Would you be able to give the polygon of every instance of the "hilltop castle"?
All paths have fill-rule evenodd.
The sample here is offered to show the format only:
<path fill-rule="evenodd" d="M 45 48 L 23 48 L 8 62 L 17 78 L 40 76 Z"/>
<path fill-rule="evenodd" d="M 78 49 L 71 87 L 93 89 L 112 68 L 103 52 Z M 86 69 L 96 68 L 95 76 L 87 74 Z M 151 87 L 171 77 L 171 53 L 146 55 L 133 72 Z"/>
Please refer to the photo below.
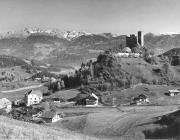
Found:
<path fill-rule="evenodd" d="M 138 35 L 132 34 L 129 35 L 131 36 L 123 35 L 119 36 L 115 39 L 113 43 L 114 43 L 114 46 L 123 48 L 128 47 L 131 49 L 134 47 L 140 46 L 144 46 L 144 36 L 142 31 L 138 31 L 137 34 Z"/>

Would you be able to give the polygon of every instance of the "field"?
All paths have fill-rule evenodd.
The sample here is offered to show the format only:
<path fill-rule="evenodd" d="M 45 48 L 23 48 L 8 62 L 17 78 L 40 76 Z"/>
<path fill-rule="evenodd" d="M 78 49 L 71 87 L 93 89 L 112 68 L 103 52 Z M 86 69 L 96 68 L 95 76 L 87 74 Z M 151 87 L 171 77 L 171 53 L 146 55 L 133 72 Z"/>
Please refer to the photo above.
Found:
<path fill-rule="evenodd" d="M 0 98 L 6 98 L 10 100 L 10 101 L 14 101 L 14 100 L 23 98 L 26 92 L 30 90 L 31 89 L 24 89 L 26 90 L 22 90 L 13 92 L 1 92 L 0 90 Z M 34 88 L 37 89 L 42 90 L 42 91 L 46 88 L 42 87 L 38 87 L 40 88 Z"/>
<path fill-rule="evenodd" d="M 70 89 L 68 90 L 63 90 L 56 92 L 48 97 L 53 98 L 58 98 L 56 97 L 61 98 L 66 100 L 74 97 L 79 93 L 81 92 L 76 89 Z"/>
<path fill-rule="evenodd" d="M 152 105 L 148 106 L 130 106 L 108 107 L 81 107 L 57 108 L 57 110 L 60 114 L 62 112 L 69 115 L 59 122 L 45 125 L 39 125 L 22 122 L 14 120 L 1 116 L 0 119 L 0 137 L 8 139 L 28 139 L 32 140 L 37 139 L 37 140 L 44 139 L 49 139 L 49 140 L 53 139 L 72 140 L 70 139 L 79 140 L 99 140 L 109 140 L 107 139 L 116 140 L 127 140 L 132 139 L 136 140 L 140 139 L 149 138 L 151 137 L 143 131 L 150 131 L 154 132 L 159 129 L 166 127 L 155 122 L 161 119 L 163 115 L 167 115 L 178 110 L 180 105 L 171 105 L 167 106 L 167 105 L 162 106 Z M 168 139 L 168 137 L 164 137 L 164 139 Z"/>
<path fill-rule="evenodd" d="M 15 66 L 17 67 L 4 68 L 0 68 L 0 93 L 1 91 L 12 90 L 16 89 L 30 86 L 35 85 L 39 85 L 40 83 L 36 81 L 30 81 L 24 80 L 32 76 L 32 74 L 25 72 L 27 71 L 23 69 L 22 70 L 20 66 Z"/>
<path fill-rule="evenodd" d="M 176 112 L 178 112 L 180 104 L 180 96 L 171 97 L 167 95 L 168 90 L 178 88 L 178 86 L 169 85 L 161 85 L 139 84 L 137 85 L 132 85 L 130 88 L 121 90 L 114 90 L 110 92 L 107 96 L 112 103 L 112 97 L 116 98 L 115 99 L 115 107 L 104 105 L 103 104 L 98 107 L 70 106 L 59 106 L 57 105 L 54 109 L 59 113 L 63 112 L 65 116 L 62 120 L 55 123 L 48 124 L 42 125 L 31 124 L 14 120 L 9 119 L 4 117 L 0 117 L 1 122 L 0 125 L 0 136 L 9 139 L 61 139 L 68 140 L 72 139 L 76 140 L 86 140 L 106 139 L 117 140 L 121 139 L 124 140 L 160 138 L 166 139 L 173 138 L 180 138 L 177 132 L 165 134 L 170 129 L 179 131 L 179 126 L 177 129 L 177 125 L 179 125 L 178 116 Z M 121 59 L 122 68 L 130 72 L 130 73 L 141 74 L 144 72 L 144 74 L 147 78 L 152 77 L 152 67 L 140 58 L 134 59 L 128 58 L 130 59 Z M 61 98 L 67 100 L 74 97 L 81 92 L 77 89 L 66 89 L 54 93 L 49 96 L 43 98 Z M 13 92 L 0 92 L 0 98 L 7 98 L 12 101 L 16 99 L 23 98 L 25 93 L 27 89 Z M 132 97 L 136 97 L 141 94 L 145 95 L 150 99 L 150 104 L 146 105 L 129 105 L 130 101 Z M 164 116 L 169 116 L 164 119 L 171 119 L 171 123 L 166 124 L 162 123 Z M 38 88 L 43 91 L 45 87 Z M 159 131 L 161 135 L 156 135 Z M 174 115 L 174 118 L 170 116 Z M 177 69 L 176 73 L 179 71 Z M 35 132 L 34 127 L 36 130 Z"/>
<path fill-rule="evenodd" d="M 177 110 L 178 110 L 178 106 L 134 106 L 132 107 L 108 108 L 82 108 L 74 109 L 76 112 L 88 112 L 90 113 L 79 116 L 72 117 L 68 117 L 57 123 L 51 124 L 50 126 L 54 128 L 64 128 L 69 129 L 73 131 L 79 132 L 90 135 L 106 137 L 112 139 L 116 139 L 119 137 L 129 137 L 129 139 L 143 139 L 147 136 L 142 132 L 147 128 L 147 130 L 149 126 L 152 125 L 152 129 L 156 129 L 154 122 L 160 117 L 160 119 L 163 115 L 171 113 Z M 66 108 L 65 113 L 67 110 L 72 111 L 74 110 L 72 109 L 67 109 Z M 154 123 L 154 127 L 153 126 Z"/>
<path fill-rule="evenodd" d="M 13 140 L 53 140 L 57 139 L 64 140 L 100 140 L 103 138 L 96 138 L 92 136 L 89 136 L 63 129 L 58 129 L 50 128 L 46 126 L 38 125 L 24 122 L 11 119 L 1 116 L 0 119 L 0 139 Z M 104 139 L 102 140 L 106 140 L 108 139 Z"/>
<path fill-rule="evenodd" d="M 160 120 L 162 120 L 164 115 L 168 115 L 178 110 L 180 105 L 180 96 L 171 97 L 167 95 L 168 90 L 178 88 L 173 86 L 159 85 L 153 85 L 141 84 L 143 85 L 138 85 L 131 88 L 119 91 L 112 91 L 112 96 L 116 97 L 116 103 L 117 107 L 103 106 L 92 108 L 94 107 L 78 107 L 56 108 L 59 113 L 63 113 L 67 115 L 63 120 L 57 123 L 51 124 L 49 126 L 57 129 L 62 128 L 67 129 L 89 135 L 100 136 L 112 139 L 117 139 L 120 137 L 130 139 L 137 139 L 154 138 L 152 137 L 159 138 L 168 139 L 172 137 L 172 135 L 166 135 L 156 136 L 159 131 L 163 131 L 160 133 L 165 133 L 172 125 L 168 124 L 164 125 L 157 123 Z M 150 105 L 142 105 L 138 106 L 134 105 L 130 106 L 125 106 L 121 105 L 129 102 L 131 97 L 135 97 L 141 94 L 146 94 L 150 101 Z M 177 133 L 173 135 L 173 136 L 177 136 Z M 179 118 L 176 115 L 175 118 Z M 180 132 L 179 127 L 178 130 Z"/>
<path fill-rule="evenodd" d="M 129 102 L 131 97 L 136 97 L 141 94 L 148 96 L 151 105 L 180 105 L 180 96 L 172 97 L 168 96 L 167 94 L 169 89 L 174 89 L 179 88 L 174 86 L 160 85 L 150 85 L 144 84 L 142 85 L 138 85 L 128 89 L 126 89 L 119 91 L 114 91 L 112 92 L 113 96 L 117 98 L 116 105 L 127 103 Z"/>

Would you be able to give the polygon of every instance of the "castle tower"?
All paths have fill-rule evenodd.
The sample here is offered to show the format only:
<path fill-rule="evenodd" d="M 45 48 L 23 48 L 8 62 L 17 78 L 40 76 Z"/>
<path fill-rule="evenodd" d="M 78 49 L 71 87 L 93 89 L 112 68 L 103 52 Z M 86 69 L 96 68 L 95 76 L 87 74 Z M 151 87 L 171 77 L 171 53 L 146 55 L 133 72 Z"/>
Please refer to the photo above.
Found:
<path fill-rule="evenodd" d="M 142 31 L 138 31 L 137 38 L 137 44 L 143 46 L 144 46 L 144 36 Z"/>

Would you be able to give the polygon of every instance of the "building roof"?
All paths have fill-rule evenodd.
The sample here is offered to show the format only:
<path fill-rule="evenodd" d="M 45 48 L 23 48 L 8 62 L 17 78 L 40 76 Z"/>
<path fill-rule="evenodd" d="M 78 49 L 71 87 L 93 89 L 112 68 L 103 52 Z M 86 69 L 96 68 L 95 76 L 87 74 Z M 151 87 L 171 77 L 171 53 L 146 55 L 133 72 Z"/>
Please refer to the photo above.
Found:
<path fill-rule="evenodd" d="M 125 47 L 122 51 L 124 52 L 131 53 L 131 49 L 129 47 Z"/>
<path fill-rule="evenodd" d="M 56 111 L 54 110 L 50 110 L 43 112 L 42 116 L 41 117 L 41 118 L 45 118 L 50 119 L 52 118 L 56 115 Z"/>
<path fill-rule="evenodd" d="M 42 94 L 41 90 L 31 90 L 33 89 L 30 90 L 26 93 L 27 95 L 34 94 L 40 97 L 44 95 Z"/>
<path fill-rule="evenodd" d="M 71 101 L 75 101 L 87 99 L 93 100 L 97 100 L 100 98 L 98 97 L 93 93 L 91 94 L 81 94 L 83 93 L 79 94 L 75 97 L 68 100 Z"/>
<path fill-rule="evenodd" d="M 138 97 L 141 99 L 146 99 L 148 97 L 146 95 L 142 94 L 141 93 Z"/>
<path fill-rule="evenodd" d="M 7 106 L 7 105 L 11 105 L 11 100 L 10 102 L 7 98 L 4 98 L 0 99 L 0 108 L 3 108 Z"/>
<path fill-rule="evenodd" d="M 90 95 L 95 98 L 97 100 L 100 98 L 93 93 Z"/>
<path fill-rule="evenodd" d="M 172 89 L 174 90 L 170 90 L 168 91 L 172 93 L 175 92 L 180 92 L 178 89 Z"/>

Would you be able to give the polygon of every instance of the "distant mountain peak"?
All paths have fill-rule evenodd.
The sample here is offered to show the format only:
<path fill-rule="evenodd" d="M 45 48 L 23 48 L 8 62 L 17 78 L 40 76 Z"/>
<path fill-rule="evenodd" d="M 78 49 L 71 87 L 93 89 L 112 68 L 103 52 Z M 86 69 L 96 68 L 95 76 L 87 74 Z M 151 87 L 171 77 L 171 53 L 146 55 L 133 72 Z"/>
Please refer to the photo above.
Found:
<path fill-rule="evenodd" d="M 71 40 L 83 35 L 90 35 L 91 33 L 82 32 L 78 31 L 79 32 L 72 30 L 74 31 L 64 31 L 63 35 L 64 37 L 65 38 L 69 40 Z"/>
<path fill-rule="evenodd" d="M 21 36 L 22 37 L 26 37 L 32 34 L 41 34 L 56 35 L 59 37 L 64 38 L 70 41 L 71 40 L 83 35 L 89 35 L 92 33 L 88 33 L 84 31 L 64 30 L 63 31 L 58 29 L 43 29 L 35 27 L 36 28 L 24 28 L 23 30 L 19 31 L 10 31 L 4 34 L 1 34 L 1 36 L 0 34 L 1 38 L 17 37 Z"/>

